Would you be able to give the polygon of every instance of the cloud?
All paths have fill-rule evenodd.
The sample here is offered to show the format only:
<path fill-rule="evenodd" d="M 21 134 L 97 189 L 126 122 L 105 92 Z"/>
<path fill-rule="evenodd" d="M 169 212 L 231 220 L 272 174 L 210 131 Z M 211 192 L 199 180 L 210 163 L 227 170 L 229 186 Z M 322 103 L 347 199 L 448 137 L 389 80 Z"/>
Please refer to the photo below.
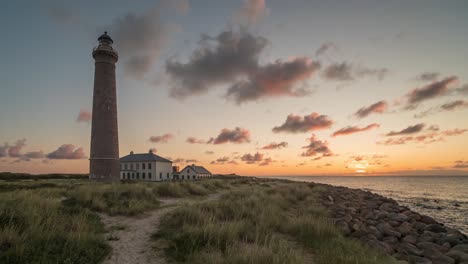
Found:
<path fill-rule="evenodd" d="M 89 123 L 91 120 L 92 116 L 91 112 L 87 111 L 81 110 L 78 115 L 76 121 L 77 122 L 82 122 Z"/>
<path fill-rule="evenodd" d="M 333 63 L 327 66 L 322 73 L 322 77 L 327 80 L 332 81 L 352 81 L 358 78 L 365 77 L 374 77 L 381 81 L 385 78 L 385 77 L 390 71 L 386 68 L 371 68 L 362 66 L 354 65 L 345 61 L 338 63 Z"/>
<path fill-rule="evenodd" d="M 333 50 L 337 51 L 338 49 L 334 42 L 327 42 L 325 43 L 324 43 L 316 50 L 315 55 L 318 56 L 324 55 L 326 53 L 331 50 Z"/>
<path fill-rule="evenodd" d="M 256 154 L 244 154 L 241 158 L 241 160 L 248 164 L 262 163 L 265 162 L 263 158 L 264 156 L 264 155 L 258 152 L 254 153 Z M 271 158 L 270 160 L 266 162 L 268 163 L 271 162 Z"/>
<path fill-rule="evenodd" d="M 270 158 L 266 158 L 258 165 L 261 166 L 266 166 L 273 162 L 275 162 Z"/>
<path fill-rule="evenodd" d="M 324 70 L 322 74 L 322 75 L 326 80 L 343 81 L 351 81 L 355 79 L 352 75 L 352 65 L 346 62 L 341 62 L 343 63 L 334 63 L 327 66 Z"/>
<path fill-rule="evenodd" d="M 283 132 L 296 133 L 300 133 L 312 131 L 322 129 L 326 129 L 332 126 L 333 122 L 327 115 L 321 115 L 315 112 L 307 116 L 302 117 L 297 115 L 292 114 L 288 115 L 286 121 L 280 126 L 275 127 L 271 130 L 276 133 Z"/>
<path fill-rule="evenodd" d="M 196 163 L 199 161 L 195 159 L 188 159 L 184 161 L 187 163 Z"/>
<path fill-rule="evenodd" d="M 85 158 L 85 154 L 84 153 L 83 148 L 79 147 L 79 148 L 71 144 L 63 144 L 56 150 L 48 154 L 47 153 L 47 158 L 52 159 L 81 159 Z"/>
<path fill-rule="evenodd" d="M 301 97 L 310 94 L 310 91 L 304 88 L 297 88 L 296 84 L 304 81 L 310 77 L 320 68 L 320 64 L 305 57 L 297 58 L 288 61 L 284 61 L 278 60 L 272 63 L 257 68 L 256 71 L 250 74 L 250 79 L 237 82 L 229 88 L 226 94 L 227 98 L 232 100 L 239 104 L 250 101 L 254 101 L 264 97 L 292 96 Z"/>
<path fill-rule="evenodd" d="M 237 165 L 237 162 L 233 161 L 235 160 L 230 160 L 230 158 L 226 156 L 222 157 L 221 157 L 215 160 L 210 162 L 210 164 L 217 165 L 222 165 L 227 163 L 228 164 L 232 164 Z"/>
<path fill-rule="evenodd" d="M 142 79 L 145 74 L 149 72 L 156 61 L 162 48 L 168 43 L 170 33 L 175 30 L 167 24 L 161 21 L 159 10 L 158 8 L 153 8 L 148 10 L 141 14 L 132 13 L 130 12 L 116 19 L 111 26 L 111 34 L 115 41 L 117 49 L 124 59 L 124 69 L 127 75 L 136 79 Z"/>
<path fill-rule="evenodd" d="M 239 23 L 249 25 L 256 23 L 256 22 L 267 14 L 267 8 L 266 10 L 265 0 L 244 0 L 244 4 L 243 5 L 234 16 L 234 19 Z"/>
<path fill-rule="evenodd" d="M 190 96 L 203 94 L 220 85 L 227 85 L 228 89 L 224 97 L 238 104 L 268 97 L 289 96 L 304 96 L 310 93 L 308 89 L 297 86 L 305 81 L 316 71 L 320 68 L 320 64 L 305 57 L 298 57 L 284 61 L 278 60 L 260 66 L 259 59 L 260 54 L 269 42 L 263 37 L 254 35 L 244 30 L 240 32 L 225 31 L 214 37 L 204 35 L 199 43 L 199 47 L 193 52 L 188 62 L 184 63 L 172 60 L 166 61 L 166 70 L 172 81 L 172 85 L 170 89 L 170 96 L 179 99 L 183 99 Z"/>
<path fill-rule="evenodd" d="M 413 142 L 416 143 L 422 143 L 427 144 L 431 143 L 444 141 L 444 137 L 449 136 L 457 136 L 466 133 L 468 129 L 460 129 L 456 129 L 441 131 L 436 131 L 427 133 L 422 135 L 416 136 L 407 136 L 396 138 L 392 138 L 382 141 L 377 142 L 377 144 L 384 145 L 400 145 Z"/>
<path fill-rule="evenodd" d="M 20 156 L 18 161 L 30 161 L 32 159 L 41 159 L 46 157 L 43 151 L 31 151 L 33 152 L 28 152 L 23 155 Z"/>
<path fill-rule="evenodd" d="M 468 168 L 468 161 L 465 161 L 460 160 L 453 162 L 456 164 L 452 167 L 455 168 L 459 168 L 463 169 Z"/>
<path fill-rule="evenodd" d="M 283 141 L 284 142 L 277 143 L 273 142 L 261 148 L 261 149 L 268 150 L 279 149 L 284 148 L 288 146 L 288 143 Z"/>
<path fill-rule="evenodd" d="M 162 7 L 166 7 L 168 9 L 172 9 L 176 11 L 178 13 L 183 15 L 187 14 L 190 10 L 190 5 L 189 0 L 165 0 L 161 2 Z"/>
<path fill-rule="evenodd" d="M 431 99 L 447 94 L 449 88 L 458 81 L 458 77 L 454 76 L 450 76 L 443 79 L 439 81 L 435 81 L 427 85 L 420 88 L 416 88 L 406 95 L 408 100 L 406 109 L 413 109 L 417 107 L 419 103 Z"/>
<path fill-rule="evenodd" d="M 437 80 L 440 75 L 440 73 L 436 72 L 424 72 L 419 75 L 415 77 L 415 80 L 422 81 L 433 81 Z"/>
<path fill-rule="evenodd" d="M 250 141 L 250 134 L 249 130 L 243 128 L 237 127 L 233 129 L 229 129 L 225 128 L 221 130 L 220 134 L 215 138 L 211 138 L 207 143 L 220 144 L 229 143 L 229 142 L 237 144 L 245 143 L 249 143 Z"/>
<path fill-rule="evenodd" d="M 468 95 L 468 83 L 466 84 L 465 84 L 461 87 L 456 89 L 456 93 L 462 95 L 466 95 L 464 96 Z"/>
<path fill-rule="evenodd" d="M 177 158 L 173 160 L 173 163 L 184 163 L 185 161 L 186 160 L 181 158 Z"/>
<path fill-rule="evenodd" d="M 456 100 L 441 105 L 436 107 L 432 107 L 422 112 L 418 113 L 413 116 L 416 118 L 421 118 L 438 113 L 442 112 L 459 110 L 463 109 L 468 108 L 468 102 L 464 100 Z"/>
<path fill-rule="evenodd" d="M 174 137 L 173 134 L 168 133 L 160 136 L 152 136 L 148 139 L 152 142 L 155 143 L 166 143 Z"/>
<path fill-rule="evenodd" d="M 205 154 L 210 155 L 214 154 L 214 151 L 205 151 Z"/>
<path fill-rule="evenodd" d="M 80 24 L 82 23 L 81 19 L 79 15 L 76 11 L 76 9 L 68 7 L 69 6 L 62 5 L 58 3 L 54 3 L 54 4 L 49 5 L 47 9 L 48 16 L 54 20 L 55 20 L 61 24 L 71 25 L 76 24 Z"/>
<path fill-rule="evenodd" d="M 418 133 L 418 132 L 422 131 L 425 126 L 425 124 L 423 123 L 418 123 L 420 124 L 413 125 L 399 131 L 392 131 L 386 134 L 386 136 L 391 136 L 402 135 Z"/>
<path fill-rule="evenodd" d="M 26 145 L 26 139 L 19 139 L 21 140 L 17 140 L 14 145 L 10 146 L 9 145 L 8 151 L 8 155 L 11 157 L 20 157 L 22 156 L 21 152 L 22 148 Z"/>
<path fill-rule="evenodd" d="M 342 135 L 347 135 L 351 134 L 365 131 L 380 127 L 380 125 L 376 123 L 374 123 L 361 128 L 357 126 L 348 126 L 340 129 L 334 132 L 332 135 L 334 137 Z"/>
<path fill-rule="evenodd" d="M 8 149 L 9 147 L 5 142 L 4 146 L 0 146 L 0 158 L 5 157 L 8 155 Z"/>
<path fill-rule="evenodd" d="M 187 143 L 192 144 L 205 144 L 206 142 L 205 140 L 194 138 L 196 137 L 188 137 L 186 140 Z"/>
<path fill-rule="evenodd" d="M 309 141 L 309 145 L 302 147 L 307 150 L 301 154 L 301 156 L 308 157 L 315 156 L 319 154 L 323 155 L 319 158 L 324 157 L 332 156 L 333 154 L 331 150 L 329 149 L 327 141 L 322 141 L 317 138 L 315 134 L 311 134 L 313 135 L 308 139 Z"/>
<path fill-rule="evenodd" d="M 368 116 L 373 113 L 379 113 L 379 114 L 383 113 L 387 110 L 388 106 L 387 102 L 385 101 L 379 101 L 367 107 L 363 107 L 358 110 L 354 115 L 359 118 L 364 118 Z"/>

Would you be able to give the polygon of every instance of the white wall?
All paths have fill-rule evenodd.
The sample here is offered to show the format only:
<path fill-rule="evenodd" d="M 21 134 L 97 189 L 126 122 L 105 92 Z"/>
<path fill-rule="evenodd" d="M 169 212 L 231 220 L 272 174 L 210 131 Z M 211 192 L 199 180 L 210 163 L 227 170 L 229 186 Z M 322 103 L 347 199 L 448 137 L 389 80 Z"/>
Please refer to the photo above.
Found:
<path fill-rule="evenodd" d="M 121 179 L 124 179 L 123 174 L 126 174 L 125 180 L 129 180 L 128 176 L 129 173 L 134 175 L 134 178 L 129 179 L 131 180 L 146 181 L 158 181 L 172 179 L 172 163 L 166 162 L 147 161 L 145 162 L 121 162 L 121 171 L 120 175 Z M 125 170 L 125 164 L 127 164 L 127 170 Z M 169 177 L 166 176 L 169 172 Z M 162 179 L 160 176 L 162 172 Z M 145 176 L 143 179 L 143 175 Z"/>

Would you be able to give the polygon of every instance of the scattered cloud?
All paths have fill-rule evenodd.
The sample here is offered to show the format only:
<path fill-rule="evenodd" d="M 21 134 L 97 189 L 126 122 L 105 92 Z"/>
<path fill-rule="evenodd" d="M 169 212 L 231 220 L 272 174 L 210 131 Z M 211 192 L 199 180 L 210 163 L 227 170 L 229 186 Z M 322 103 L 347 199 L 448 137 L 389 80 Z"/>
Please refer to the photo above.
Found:
<path fill-rule="evenodd" d="M 450 76 L 443 79 L 439 81 L 435 81 L 429 84 L 419 88 L 416 88 L 406 95 L 408 99 L 406 109 L 412 109 L 416 108 L 419 104 L 424 101 L 442 96 L 447 94 L 450 87 L 458 82 L 458 77 L 454 76 Z"/>
<path fill-rule="evenodd" d="M 388 106 L 388 104 L 387 102 L 382 100 L 382 101 L 377 102 L 367 107 L 363 107 L 358 110 L 354 115 L 359 118 L 364 118 L 368 116 L 373 113 L 379 113 L 379 114 L 383 113 L 387 110 Z"/>
<path fill-rule="evenodd" d="M 267 150 L 278 149 L 284 148 L 288 146 L 288 143 L 283 141 L 284 142 L 277 143 L 273 142 L 267 145 L 262 147 L 261 149 Z"/>
<path fill-rule="evenodd" d="M 157 143 L 166 143 L 174 137 L 173 134 L 168 133 L 160 136 L 151 136 L 149 139 L 150 142 Z"/>
<path fill-rule="evenodd" d="M 8 154 L 8 149 L 9 147 L 5 142 L 4 146 L 0 146 L 0 158 L 6 157 Z"/>
<path fill-rule="evenodd" d="M 178 13 L 183 15 L 187 14 L 190 10 L 190 5 L 189 0 L 163 0 L 161 3 L 162 7 L 164 7 L 169 10 L 174 10 Z"/>
<path fill-rule="evenodd" d="M 31 151 L 33 152 L 28 152 L 23 155 L 19 158 L 22 161 L 30 161 L 32 159 L 42 159 L 46 157 L 43 151 Z"/>
<path fill-rule="evenodd" d="M 196 163 L 199 161 L 195 159 L 187 159 L 186 161 L 185 159 L 185 163 Z"/>
<path fill-rule="evenodd" d="M 76 121 L 77 122 L 82 122 L 89 123 L 91 121 L 92 117 L 92 116 L 91 112 L 87 111 L 81 110 L 78 115 Z"/>
<path fill-rule="evenodd" d="M 110 27 L 112 29 L 111 34 L 116 41 L 116 45 L 119 51 L 123 56 L 125 73 L 129 76 L 136 79 L 142 79 L 146 73 L 148 73 L 157 60 L 160 52 L 167 43 L 170 35 L 174 30 L 174 28 L 161 20 L 160 12 L 161 8 L 152 8 L 140 14 L 130 12 L 117 18 Z"/>
<path fill-rule="evenodd" d="M 260 166 L 264 166 L 268 165 L 273 162 L 275 162 L 270 158 L 264 158 L 264 155 L 258 152 L 254 153 L 256 154 L 244 154 L 240 159 L 246 163 L 249 164 L 257 164 Z"/>
<path fill-rule="evenodd" d="M 346 61 L 342 62 L 329 64 L 322 73 L 322 77 L 327 80 L 332 81 L 352 81 L 358 78 L 365 77 L 374 77 L 380 81 L 384 79 L 389 72 L 388 68 L 371 68 L 362 66 L 354 65 Z"/>
<path fill-rule="evenodd" d="M 466 95 L 464 96 L 468 95 L 468 83 L 466 84 L 465 84 L 461 87 L 456 89 L 456 93 L 462 95 Z"/>
<path fill-rule="evenodd" d="M 404 135 L 417 133 L 422 131 L 425 126 L 425 124 L 423 123 L 418 123 L 420 124 L 413 125 L 399 131 L 392 131 L 386 134 L 386 136 L 389 136 Z"/>
<path fill-rule="evenodd" d="M 239 164 L 234 160 L 231 160 L 229 157 L 225 156 L 223 157 L 221 157 L 215 160 L 210 162 L 210 164 L 215 165 L 219 165 L 228 164 L 235 165 Z"/>
<path fill-rule="evenodd" d="M 456 100 L 441 105 L 436 107 L 432 107 L 422 112 L 418 113 L 413 116 L 416 118 L 421 118 L 438 113 L 443 112 L 451 111 L 460 110 L 468 108 L 468 102 L 464 100 Z"/>
<path fill-rule="evenodd" d="M 205 144 L 206 142 L 205 140 L 194 138 L 196 137 L 188 137 L 186 140 L 187 143 L 192 144 Z"/>
<path fill-rule="evenodd" d="M 436 72 L 424 72 L 419 75 L 415 77 L 415 80 L 420 81 L 436 81 L 440 75 L 440 73 Z"/>
<path fill-rule="evenodd" d="M 337 51 L 338 51 L 338 49 L 334 42 L 325 42 L 316 50 L 315 55 L 318 56 L 324 55 L 326 53 L 332 50 Z"/>
<path fill-rule="evenodd" d="M 173 60 L 166 61 L 166 71 L 173 82 L 170 91 L 170 96 L 178 99 L 182 99 L 190 96 L 203 94 L 217 86 L 225 84 L 229 87 L 225 95 L 226 98 L 238 104 L 267 97 L 290 96 L 305 96 L 311 92 L 307 89 L 296 85 L 301 84 L 320 68 L 320 64 L 305 57 L 297 57 L 286 61 L 280 60 L 263 65 L 258 62 L 260 54 L 268 44 L 268 40 L 260 36 L 254 35 L 244 30 L 239 32 L 225 31 L 214 37 L 203 35 L 198 47 L 192 54 L 188 62 L 184 63 Z"/>
<path fill-rule="evenodd" d="M 47 153 L 47 158 L 52 159 L 82 159 L 86 157 L 84 153 L 83 148 L 79 147 L 76 147 L 72 144 L 63 144 L 56 150 L 48 154 Z"/>
<path fill-rule="evenodd" d="M 301 154 L 301 156 L 308 157 L 316 156 L 317 155 L 321 154 L 322 156 L 316 158 L 318 158 L 332 156 L 333 154 L 331 150 L 329 149 L 327 141 L 323 141 L 319 140 L 315 134 L 312 134 L 310 138 L 308 139 L 309 141 L 309 145 L 302 147 L 307 150 Z"/>
<path fill-rule="evenodd" d="M 238 144 L 245 143 L 249 143 L 250 141 L 250 134 L 249 130 L 243 128 L 237 127 L 233 129 L 229 129 L 225 128 L 221 130 L 220 134 L 216 137 L 211 139 L 206 143 L 210 144 L 211 143 L 216 144 L 233 143 Z"/>
<path fill-rule="evenodd" d="M 402 145 L 408 143 L 422 143 L 427 144 L 444 141 L 444 137 L 449 136 L 457 136 L 466 133 L 468 129 L 451 129 L 453 130 L 437 131 L 429 132 L 425 134 L 417 136 L 405 136 L 397 138 L 390 138 L 384 141 L 377 142 L 377 144 L 384 145 Z"/>
<path fill-rule="evenodd" d="M 275 127 L 271 130 L 276 133 L 282 132 L 297 133 L 302 133 L 322 129 L 326 129 L 332 126 L 333 122 L 327 115 L 321 115 L 315 112 L 311 114 L 303 117 L 297 115 L 291 114 L 287 116 L 285 123 L 280 126 Z"/>
<path fill-rule="evenodd" d="M 265 0 L 244 0 L 244 2 L 241 8 L 237 12 L 234 16 L 235 21 L 241 24 L 246 25 L 250 25 L 255 24 L 258 20 L 262 18 L 267 14 L 267 10 L 265 2 Z"/>
<path fill-rule="evenodd" d="M 266 158 L 258 165 L 261 166 L 266 166 L 273 162 L 275 162 L 270 158 Z"/>
<path fill-rule="evenodd" d="M 19 139 L 21 140 L 17 140 L 14 145 L 10 146 L 9 146 L 8 150 L 8 154 L 10 157 L 14 157 L 18 158 L 22 156 L 21 151 L 26 144 L 26 139 Z"/>
<path fill-rule="evenodd" d="M 374 124 L 370 124 L 364 127 L 352 126 L 348 126 L 340 129 L 334 132 L 332 135 L 334 137 L 342 135 L 347 135 L 351 134 L 365 131 L 380 127 L 380 125 L 376 123 L 372 123 Z"/>
<path fill-rule="evenodd" d="M 455 163 L 453 167 L 454 168 L 464 169 L 468 168 L 468 161 L 456 160 L 458 161 L 453 162 Z"/>
<path fill-rule="evenodd" d="M 210 155 L 214 154 L 214 151 L 205 151 L 205 154 Z"/>
<path fill-rule="evenodd" d="M 301 97 L 310 94 L 310 91 L 302 87 L 297 88 L 295 84 L 305 81 L 320 68 L 320 64 L 305 57 L 295 58 L 288 61 L 279 60 L 257 68 L 255 72 L 251 74 L 249 80 L 240 81 L 231 86 L 226 93 L 226 97 L 234 101 L 238 104 L 250 101 L 254 101 L 266 97 L 290 96 Z"/>

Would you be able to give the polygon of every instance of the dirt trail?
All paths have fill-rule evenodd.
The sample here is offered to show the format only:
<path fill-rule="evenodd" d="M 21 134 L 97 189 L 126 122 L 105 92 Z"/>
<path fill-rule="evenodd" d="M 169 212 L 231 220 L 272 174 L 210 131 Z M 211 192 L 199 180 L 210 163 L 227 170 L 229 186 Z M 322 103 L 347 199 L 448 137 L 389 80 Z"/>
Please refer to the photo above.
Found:
<path fill-rule="evenodd" d="M 106 264 L 162 264 L 166 263 L 163 252 L 158 252 L 152 246 L 151 235 L 157 232 L 161 217 L 170 211 L 185 203 L 194 203 L 202 201 L 213 200 L 217 200 L 222 193 L 217 193 L 207 197 L 202 200 L 172 199 L 165 199 L 161 200 L 161 208 L 144 214 L 137 217 L 113 216 L 109 216 L 105 214 L 100 214 L 101 220 L 109 232 L 108 237 L 112 252 L 104 262 Z"/>

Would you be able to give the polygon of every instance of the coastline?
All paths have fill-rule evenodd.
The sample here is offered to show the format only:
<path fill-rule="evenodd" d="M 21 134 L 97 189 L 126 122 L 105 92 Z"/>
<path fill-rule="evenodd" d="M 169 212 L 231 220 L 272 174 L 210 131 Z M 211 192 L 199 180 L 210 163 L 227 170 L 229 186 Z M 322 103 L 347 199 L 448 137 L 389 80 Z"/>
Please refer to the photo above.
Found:
<path fill-rule="evenodd" d="M 405 206 L 399 205 L 397 201 L 365 190 L 334 186 L 325 184 L 318 184 L 328 187 L 321 197 L 321 201 L 332 219 L 346 237 L 358 239 L 370 247 L 392 256 L 399 260 L 409 263 L 468 263 L 468 237 L 457 229 L 448 227 L 429 216 L 420 214 Z"/>

